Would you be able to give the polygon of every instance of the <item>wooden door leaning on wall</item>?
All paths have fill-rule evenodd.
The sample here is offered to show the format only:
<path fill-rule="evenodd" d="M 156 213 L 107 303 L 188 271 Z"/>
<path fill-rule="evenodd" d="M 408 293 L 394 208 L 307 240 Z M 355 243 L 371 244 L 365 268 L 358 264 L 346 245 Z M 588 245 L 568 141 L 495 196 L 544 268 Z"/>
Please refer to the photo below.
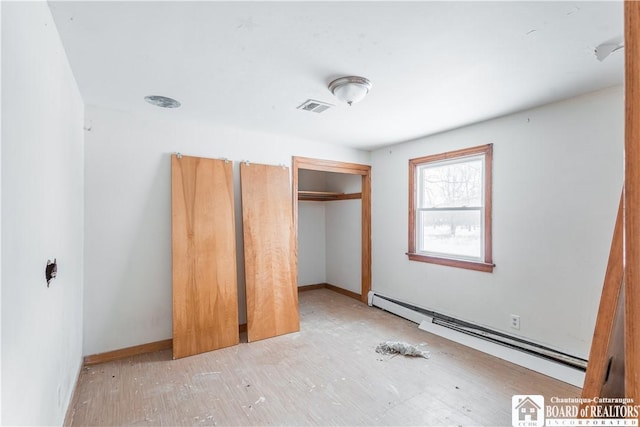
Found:
<path fill-rule="evenodd" d="M 247 309 L 247 323 L 248 341 L 250 342 L 288 333 L 299 331 L 299 319 L 297 285 L 297 264 L 290 192 L 289 169 L 285 167 L 247 163 L 241 163 L 241 182 L 244 246 Z"/>
<path fill-rule="evenodd" d="M 172 155 L 172 251 L 173 283 L 173 358 L 179 358 L 234 345 L 239 343 L 235 230 L 232 163 L 227 161 Z"/>

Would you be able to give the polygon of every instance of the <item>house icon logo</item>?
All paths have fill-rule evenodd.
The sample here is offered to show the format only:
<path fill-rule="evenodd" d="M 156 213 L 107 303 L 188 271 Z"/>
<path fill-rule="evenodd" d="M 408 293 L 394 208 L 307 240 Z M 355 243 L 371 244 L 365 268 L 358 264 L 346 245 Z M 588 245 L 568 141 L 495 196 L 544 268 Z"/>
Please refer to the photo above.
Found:
<path fill-rule="evenodd" d="M 515 427 L 540 427 L 544 426 L 544 396 L 538 395 L 514 395 L 512 398 L 512 425 Z"/>

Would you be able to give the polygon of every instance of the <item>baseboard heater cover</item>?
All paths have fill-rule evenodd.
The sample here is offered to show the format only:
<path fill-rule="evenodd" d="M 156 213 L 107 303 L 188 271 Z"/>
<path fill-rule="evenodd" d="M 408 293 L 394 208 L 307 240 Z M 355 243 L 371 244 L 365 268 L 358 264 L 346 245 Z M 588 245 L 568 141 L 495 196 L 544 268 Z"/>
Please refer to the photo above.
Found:
<path fill-rule="evenodd" d="M 418 324 L 420 329 L 527 368 L 573 385 L 579 388 L 583 386 L 587 361 L 525 340 L 517 337 L 512 337 L 508 335 L 432 312 L 386 297 L 371 291 L 368 295 L 369 305 L 383 309 Z"/>

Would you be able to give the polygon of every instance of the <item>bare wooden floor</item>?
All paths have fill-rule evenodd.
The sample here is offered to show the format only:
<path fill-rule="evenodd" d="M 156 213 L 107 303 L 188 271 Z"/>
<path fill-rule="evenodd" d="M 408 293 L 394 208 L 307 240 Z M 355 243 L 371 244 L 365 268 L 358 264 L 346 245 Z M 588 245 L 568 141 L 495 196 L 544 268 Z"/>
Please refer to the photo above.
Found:
<path fill-rule="evenodd" d="M 233 347 L 174 361 L 169 350 L 83 368 L 67 423 L 75 426 L 98 425 L 425 425 L 468 425 L 511 426 L 511 398 L 513 394 L 542 394 L 547 398 L 578 396 L 580 389 L 419 330 L 415 324 L 326 289 L 300 293 L 301 332 L 249 344 L 245 342 Z M 419 344 L 431 352 L 431 359 L 385 356 L 375 353 L 375 346 L 385 340 L 396 340 Z"/>

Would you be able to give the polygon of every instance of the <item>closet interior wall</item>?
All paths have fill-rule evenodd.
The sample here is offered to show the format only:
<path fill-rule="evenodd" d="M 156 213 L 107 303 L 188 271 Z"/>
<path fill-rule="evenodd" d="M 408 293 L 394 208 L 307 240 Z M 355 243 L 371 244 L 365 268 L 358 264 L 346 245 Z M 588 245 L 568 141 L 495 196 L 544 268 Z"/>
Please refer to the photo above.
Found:
<path fill-rule="evenodd" d="M 298 200 L 298 286 L 326 283 L 352 292 L 357 294 L 361 294 L 362 273 L 361 268 L 362 246 L 362 225 L 361 212 L 362 206 L 360 197 L 343 200 L 332 200 L 318 201 Z M 298 179 L 298 191 L 331 192 L 341 194 L 356 194 L 362 192 L 362 179 L 360 175 L 308 170 L 300 169 Z"/>

